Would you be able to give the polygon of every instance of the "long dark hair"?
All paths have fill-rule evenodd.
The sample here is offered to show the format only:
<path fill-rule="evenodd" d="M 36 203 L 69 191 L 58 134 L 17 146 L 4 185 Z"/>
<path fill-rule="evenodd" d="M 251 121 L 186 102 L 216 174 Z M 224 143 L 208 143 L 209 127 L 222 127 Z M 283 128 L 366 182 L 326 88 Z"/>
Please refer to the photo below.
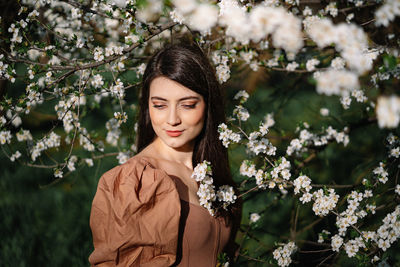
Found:
<path fill-rule="evenodd" d="M 202 51 L 198 46 L 192 45 L 174 44 L 165 47 L 156 53 L 150 58 L 143 77 L 139 104 L 137 146 L 139 152 L 152 142 L 155 137 L 155 133 L 152 127 L 149 112 L 148 103 L 150 87 L 151 82 L 156 78 L 162 76 L 173 80 L 198 93 L 203 96 L 206 104 L 206 109 L 205 122 L 202 131 L 196 139 L 193 154 L 192 161 L 193 167 L 205 160 L 210 162 L 212 166 L 214 184 L 217 188 L 222 185 L 230 185 L 234 187 L 236 194 L 239 194 L 230 172 L 227 150 L 219 139 L 218 129 L 218 125 L 226 122 L 224 107 L 224 96 L 215 75 L 215 72 L 209 61 Z M 216 216 L 223 216 L 229 221 L 233 223 L 229 242 L 226 248 L 228 254 L 232 258 L 235 250 L 234 240 L 240 224 L 241 216 L 241 201 L 239 198 L 236 203 L 227 211 L 220 209 Z"/>

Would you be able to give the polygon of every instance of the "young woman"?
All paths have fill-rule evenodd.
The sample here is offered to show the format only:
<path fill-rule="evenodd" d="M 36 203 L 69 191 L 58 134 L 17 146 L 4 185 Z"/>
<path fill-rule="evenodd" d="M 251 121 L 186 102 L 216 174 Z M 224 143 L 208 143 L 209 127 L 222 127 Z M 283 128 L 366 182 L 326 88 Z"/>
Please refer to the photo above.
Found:
<path fill-rule="evenodd" d="M 224 185 L 235 186 L 230 174 L 227 152 L 218 138 L 217 126 L 225 120 L 223 98 L 214 71 L 206 57 L 197 46 L 171 45 L 156 53 L 150 60 L 144 74 L 141 92 L 137 142 L 139 153 L 127 162 L 108 171 L 101 177 L 92 206 L 90 224 L 93 233 L 94 251 L 89 258 L 91 265 L 108 266 L 177 266 L 204 267 L 216 265 L 218 253 L 225 252 L 232 258 L 234 251 L 234 239 L 240 222 L 241 208 L 239 203 L 232 205 L 228 211 L 220 209 L 215 216 L 211 216 L 207 209 L 200 206 L 197 192 L 199 185 L 191 176 L 194 167 L 205 160 L 211 163 L 215 188 Z"/>

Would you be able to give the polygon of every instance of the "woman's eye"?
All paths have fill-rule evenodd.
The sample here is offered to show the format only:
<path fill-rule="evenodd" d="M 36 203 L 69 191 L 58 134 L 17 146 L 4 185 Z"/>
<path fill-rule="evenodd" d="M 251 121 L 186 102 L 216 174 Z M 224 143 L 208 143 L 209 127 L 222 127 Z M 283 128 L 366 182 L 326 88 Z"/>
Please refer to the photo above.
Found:
<path fill-rule="evenodd" d="M 183 107 L 187 109 L 192 109 L 196 107 L 196 104 L 184 104 Z"/>
<path fill-rule="evenodd" d="M 156 108 L 160 109 L 164 107 L 166 106 L 164 105 L 157 104 L 159 105 L 155 104 L 154 103 L 153 107 Z"/>

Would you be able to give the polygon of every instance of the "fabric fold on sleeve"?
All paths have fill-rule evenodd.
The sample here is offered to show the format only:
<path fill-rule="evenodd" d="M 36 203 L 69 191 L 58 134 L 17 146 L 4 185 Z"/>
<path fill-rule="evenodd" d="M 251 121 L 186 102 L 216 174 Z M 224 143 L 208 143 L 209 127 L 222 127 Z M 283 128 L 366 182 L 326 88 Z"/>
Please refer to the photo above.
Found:
<path fill-rule="evenodd" d="M 90 218 L 90 226 L 92 230 L 94 250 L 88 259 L 92 266 L 169 266 L 175 263 L 178 238 L 180 211 L 180 200 L 175 184 L 166 173 L 153 167 L 144 160 L 139 158 L 132 158 L 126 163 L 116 167 L 107 172 L 100 178 L 96 194 L 93 200 Z"/>

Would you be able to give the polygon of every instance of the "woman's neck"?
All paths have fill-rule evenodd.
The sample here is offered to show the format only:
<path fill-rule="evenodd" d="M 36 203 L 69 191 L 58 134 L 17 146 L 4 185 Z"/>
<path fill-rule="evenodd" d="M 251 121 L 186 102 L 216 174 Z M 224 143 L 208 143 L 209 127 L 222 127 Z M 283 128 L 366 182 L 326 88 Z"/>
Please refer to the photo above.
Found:
<path fill-rule="evenodd" d="M 192 162 L 193 151 L 194 145 L 192 144 L 187 144 L 187 146 L 180 148 L 173 148 L 166 145 L 160 138 L 156 137 L 157 138 L 153 141 L 152 145 L 155 151 L 154 151 L 158 158 L 161 158 L 165 160 L 173 161 L 178 163 L 183 164 L 190 169 L 193 169 Z"/>

